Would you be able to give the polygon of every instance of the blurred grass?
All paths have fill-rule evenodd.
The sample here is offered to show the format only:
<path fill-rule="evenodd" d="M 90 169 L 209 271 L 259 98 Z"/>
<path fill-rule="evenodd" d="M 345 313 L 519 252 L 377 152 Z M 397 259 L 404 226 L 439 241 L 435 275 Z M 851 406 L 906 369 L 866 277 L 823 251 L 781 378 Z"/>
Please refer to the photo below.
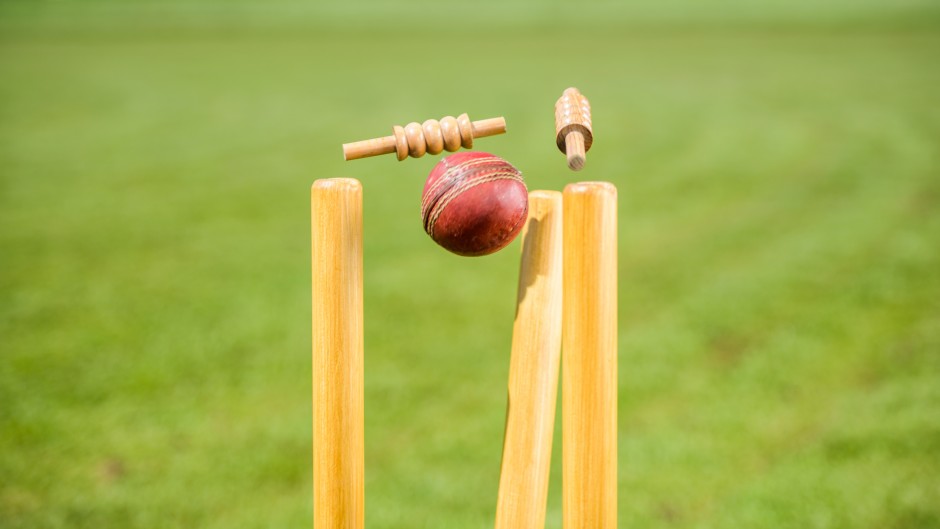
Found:
<path fill-rule="evenodd" d="M 109 32 L 136 31 L 142 28 L 175 32 L 218 30 L 268 30 L 276 33 L 364 29 L 392 32 L 484 34 L 493 31 L 597 29 L 602 28 L 616 31 L 644 29 L 661 30 L 665 27 L 702 28 L 731 27 L 739 29 L 807 28 L 837 28 L 842 30 L 900 28 L 933 29 L 940 21 L 940 4 L 934 0 L 831 0 L 824 2 L 809 0 L 706 0 L 642 0 L 636 1 L 596 0 L 574 3 L 558 0 L 483 0 L 443 5 L 435 0 L 360 0 L 356 2 L 311 2 L 304 0 L 278 0 L 274 2 L 258 2 L 254 0 L 233 0 L 222 3 L 217 0 L 6 0 L 0 9 L 7 26 L 15 28 L 21 25 L 59 30 Z"/>
<path fill-rule="evenodd" d="M 355 7 L 237 4 L 4 3 L 0 17 L 0 527 L 308 527 L 311 521 L 308 186 L 315 178 L 353 175 L 365 183 L 367 518 L 369 527 L 487 527 L 493 523 L 519 244 L 488 258 L 464 259 L 440 251 L 421 231 L 418 210 L 421 185 L 436 159 L 341 161 L 339 143 L 385 132 L 390 124 L 467 111 L 472 117 L 506 116 L 510 134 L 477 145 L 521 167 L 531 188 L 559 188 L 572 179 L 610 179 L 620 188 L 620 519 L 622 527 L 940 528 L 940 131 L 940 39 L 934 2 L 770 3 L 765 11 L 729 0 L 704 4 L 590 4 L 562 40 L 565 5 L 503 2 L 449 12 L 377 1 Z M 569 84 L 579 86 L 593 101 L 597 139 L 583 174 L 568 173 L 552 141 L 552 103 Z M 560 528 L 560 445 L 556 443 L 548 527 Z"/>

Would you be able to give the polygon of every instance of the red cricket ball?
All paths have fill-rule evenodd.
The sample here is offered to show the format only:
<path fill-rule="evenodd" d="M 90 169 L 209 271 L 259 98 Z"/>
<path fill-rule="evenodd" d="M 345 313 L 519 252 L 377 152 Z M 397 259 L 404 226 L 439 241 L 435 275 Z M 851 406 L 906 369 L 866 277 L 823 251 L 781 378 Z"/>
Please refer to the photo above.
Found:
<path fill-rule="evenodd" d="M 526 220 L 528 205 L 527 189 L 520 172 L 505 160 L 491 154 L 482 152 L 460 152 L 444 158 L 432 170 L 424 187 L 421 208 L 421 212 L 425 230 L 435 242 L 451 252 L 464 256 L 480 256 L 493 253 L 508 245 L 520 232 Z"/>

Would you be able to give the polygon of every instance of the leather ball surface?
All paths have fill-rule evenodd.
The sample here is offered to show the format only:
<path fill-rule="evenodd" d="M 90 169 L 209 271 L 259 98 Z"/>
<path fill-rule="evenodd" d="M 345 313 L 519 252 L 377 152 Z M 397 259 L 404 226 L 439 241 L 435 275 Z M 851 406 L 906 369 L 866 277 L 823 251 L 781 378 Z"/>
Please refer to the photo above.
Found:
<path fill-rule="evenodd" d="M 464 256 L 480 256 L 493 253 L 507 246 L 520 232 L 527 218 L 528 201 L 527 190 L 520 172 L 508 162 L 492 154 L 481 152 L 460 152 L 444 158 L 431 171 L 424 188 L 421 207 L 421 212 L 425 230 L 438 245 L 456 254 Z"/>

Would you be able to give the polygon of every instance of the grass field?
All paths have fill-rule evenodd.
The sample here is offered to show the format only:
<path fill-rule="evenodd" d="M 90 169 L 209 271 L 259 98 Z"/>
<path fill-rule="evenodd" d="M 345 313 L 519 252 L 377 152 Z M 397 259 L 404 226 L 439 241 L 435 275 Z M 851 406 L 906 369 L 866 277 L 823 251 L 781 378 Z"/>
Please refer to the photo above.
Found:
<path fill-rule="evenodd" d="M 698 7 L 683 25 L 652 16 L 630 27 L 627 14 L 604 7 L 560 40 L 557 7 L 538 23 L 483 29 L 446 17 L 396 30 L 380 20 L 265 18 L 265 25 L 210 25 L 212 11 L 150 20 L 147 11 L 92 9 L 76 19 L 74 3 L 10 8 L 0 27 L 0 528 L 309 528 L 311 520 L 309 185 L 316 177 L 351 176 L 364 181 L 366 314 L 366 520 L 369 528 L 482 528 L 492 526 L 499 469 L 519 243 L 492 257 L 469 259 L 446 254 L 423 234 L 419 217 L 420 188 L 435 159 L 341 161 L 340 143 L 386 132 L 391 124 L 463 112 L 477 118 L 506 115 L 509 134 L 479 141 L 478 148 L 506 157 L 524 172 L 530 189 L 558 189 L 573 179 L 611 179 L 620 190 L 619 526 L 653 528 L 940 528 L 940 33 L 940 21 L 928 3 L 865 3 L 860 15 L 845 1 L 814 18 L 813 3 L 799 1 L 783 27 L 737 19 L 733 1 L 716 15 Z M 553 143 L 552 103 L 571 84 L 592 98 L 596 140 L 583 173 L 569 173 Z M 557 433 L 547 527 L 560 525 L 560 446 Z M 506 3 L 524 21 L 526 3 Z"/>

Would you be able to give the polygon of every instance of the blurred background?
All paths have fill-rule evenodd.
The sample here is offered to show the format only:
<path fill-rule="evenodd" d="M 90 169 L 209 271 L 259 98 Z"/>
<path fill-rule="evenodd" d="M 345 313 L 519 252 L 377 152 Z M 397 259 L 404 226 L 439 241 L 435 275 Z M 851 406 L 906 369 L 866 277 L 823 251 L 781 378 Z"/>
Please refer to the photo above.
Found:
<path fill-rule="evenodd" d="M 477 119 L 505 115 L 510 133 L 478 141 L 477 148 L 505 157 L 524 172 L 530 189 L 559 189 L 574 180 L 611 180 L 620 193 L 619 502 L 621 527 L 940 528 L 940 48 L 940 6 L 934 0 L 547 2 L 504 0 L 447 5 L 440 2 L 6 1 L 0 4 L 0 526 L 7 528 L 230 528 L 311 527 L 309 185 L 318 177 L 353 176 L 364 182 L 366 315 L 366 517 L 369 528 L 491 528 L 498 482 L 519 244 L 487 258 L 460 258 L 439 249 L 423 232 L 418 211 L 423 180 L 439 158 L 342 160 L 340 143 L 388 134 L 392 125 L 465 112 Z M 578 86 L 592 100 L 596 140 L 583 173 L 570 173 L 553 142 L 553 103 L 567 86 Z M 556 432 L 547 526 L 560 528 L 560 432 Z"/>

